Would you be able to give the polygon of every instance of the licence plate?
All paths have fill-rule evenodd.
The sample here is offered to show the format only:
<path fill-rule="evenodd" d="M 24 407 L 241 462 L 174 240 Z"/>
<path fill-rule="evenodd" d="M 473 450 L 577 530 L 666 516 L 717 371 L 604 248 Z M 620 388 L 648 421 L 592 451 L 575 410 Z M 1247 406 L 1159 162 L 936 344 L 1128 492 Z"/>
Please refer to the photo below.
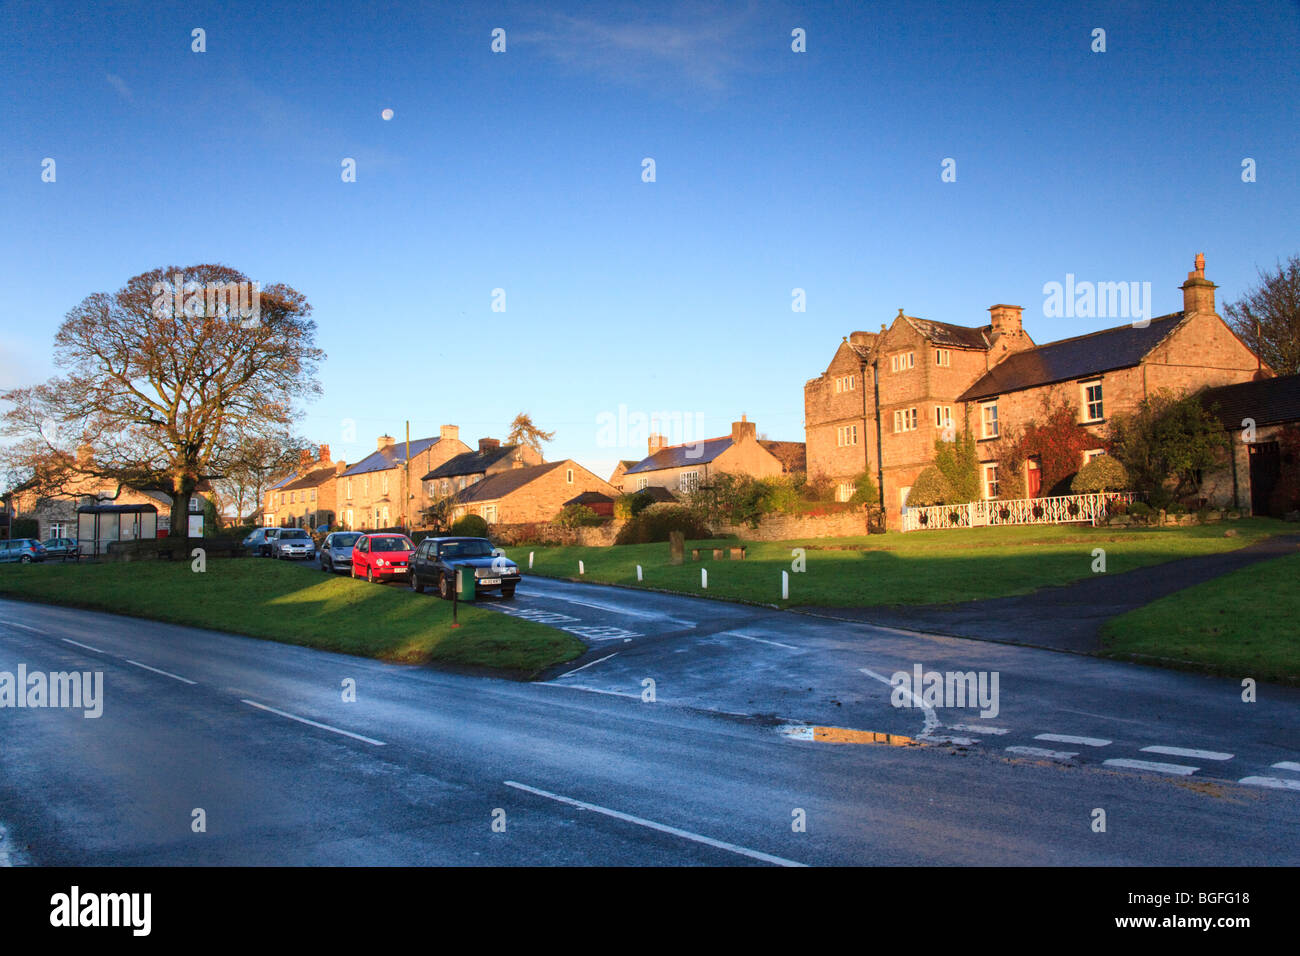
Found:
<path fill-rule="evenodd" d="M 497 585 L 501 584 L 501 578 L 484 578 L 477 581 L 481 585 Z"/>

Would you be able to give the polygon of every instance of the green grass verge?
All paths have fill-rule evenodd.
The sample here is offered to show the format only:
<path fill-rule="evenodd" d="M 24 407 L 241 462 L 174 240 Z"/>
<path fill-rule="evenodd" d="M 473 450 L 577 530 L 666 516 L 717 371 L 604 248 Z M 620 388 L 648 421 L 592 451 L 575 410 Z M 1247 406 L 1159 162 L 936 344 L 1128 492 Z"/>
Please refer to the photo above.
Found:
<path fill-rule="evenodd" d="M 452 628 L 452 604 L 430 595 L 417 595 L 398 583 L 377 585 L 268 560 L 246 559 L 212 559 L 203 573 L 192 572 L 190 562 L 150 561 L 104 564 L 9 564 L 0 566 L 0 595 L 101 610 L 403 663 L 437 663 L 491 668 L 529 677 L 549 666 L 574 659 L 587 649 L 572 635 L 528 621 L 462 604 L 459 609 L 460 628 Z"/>
<path fill-rule="evenodd" d="M 1112 574 L 1179 558 L 1231 551 L 1273 534 L 1296 530 L 1285 522 L 1254 518 L 1199 526 L 1131 529 L 1078 526 L 999 527 L 779 542 L 729 542 L 748 544 L 746 560 L 690 562 L 689 547 L 727 546 L 727 541 L 688 542 L 687 562 L 681 566 L 670 566 L 668 543 L 591 548 L 583 547 L 508 547 L 508 554 L 526 568 L 529 552 L 534 552 L 533 574 L 578 580 L 578 560 L 584 561 L 587 581 L 636 586 L 636 565 L 643 565 L 643 586 L 707 597 L 789 606 L 861 606 L 934 604 L 1022 594 L 1047 586 L 1067 584 L 1092 575 L 1093 549 L 1105 549 L 1107 572 Z M 781 570 L 792 571 L 792 549 L 806 548 L 806 571 L 790 574 L 790 601 L 780 601 Z M 700 588 L 700 567 L 708 569 L 708 590 Z M 1238 533 L 1234 538 L 1223 536 L 1229 527 Z"/>
<path fill-rule="evenodd" d="M 1237 677 L 1252 677 L 1258 680 L 1300 684 L 1300 635 L 1295 624 L 1300 618 L 1300 553 L 1263 562 L 1173 594 L 1108 622 L 1103 630 L 1103 655 L 1136 659 L 1157 658 L 1163 663 Z"/>

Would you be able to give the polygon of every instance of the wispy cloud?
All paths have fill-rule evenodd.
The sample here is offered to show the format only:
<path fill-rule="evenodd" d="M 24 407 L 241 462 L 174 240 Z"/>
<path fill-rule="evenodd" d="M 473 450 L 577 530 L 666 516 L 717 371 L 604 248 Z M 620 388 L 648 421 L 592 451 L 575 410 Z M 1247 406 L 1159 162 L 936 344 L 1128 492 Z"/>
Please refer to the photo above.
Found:
<path fill-rule="evenodd" d="M 738 76 L 750 69 L 757 41 L 753 8 L 723 12 L 689 5 L 674 9 L 662 8 L 648 14 L 641 9 L 636 19 L 551 14 L 537 27 L 511 38 L 571 69 L 598 74 L 608 80 L 639 85 L 656 85 L 680 92 L 682 87 L 714 95 L 727 91 Z"/>
<path fill-rule="evenodd" d="M 107 82 L 128 102 L 134 103 L 134 96 L 132 91 L 126 82 L 120 76 L 110 73 L 105 75 Z"/>

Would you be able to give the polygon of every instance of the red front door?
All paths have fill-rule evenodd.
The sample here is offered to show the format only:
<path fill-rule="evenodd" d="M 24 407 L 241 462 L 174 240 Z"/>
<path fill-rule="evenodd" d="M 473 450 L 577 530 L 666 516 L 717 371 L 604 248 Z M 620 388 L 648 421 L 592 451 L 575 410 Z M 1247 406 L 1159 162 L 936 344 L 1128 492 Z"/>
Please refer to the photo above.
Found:
<path fill-rule="evenodd" d="M 1038 460 L 1030 458 L 1027 462 L 1027 493 L 1029 498 L 1035 498 L 1040 497 L 1042 476 L 1040 466 Z"/>

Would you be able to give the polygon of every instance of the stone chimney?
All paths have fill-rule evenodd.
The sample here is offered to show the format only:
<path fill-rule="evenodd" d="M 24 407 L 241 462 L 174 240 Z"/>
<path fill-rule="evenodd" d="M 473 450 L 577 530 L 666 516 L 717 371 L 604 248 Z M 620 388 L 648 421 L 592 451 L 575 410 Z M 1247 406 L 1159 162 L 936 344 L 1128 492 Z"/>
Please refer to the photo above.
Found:
<path fill-rule="evenodd" d="M 648 456 L 652 456 L 660 450 L 668 445 L 667 437 L 658 433 L 649 435 L 648 444 Z"/>
<path fill-rule="evenodd" d="M 459 427 L 454 425 L 442 425 L 440 428 L 440 440 L 459 440 Z"/>
<path fill-rule="evenodd" d="M 1014 336 L 1023 333 L 1022 318 L 1022 307 L 1013 305 L 999 304 L 990 307 L 992 329 L 995 335 L 1005 335 Z"/>
<path fill-rule="evenodd" d="M 1189 272 L 1185 283 L 1181 286 L 1184 296 L 1184 313 L 1189 314 L 1195 312 L 1215 314 L 1215 290 L 1217 286 L 1205 278 L 1205 261 L 1203 253 L 1197 253 L 1194 262 L 1195 269 Z"/>
<path fill-rule="evenodd" d="M 738 422 L 733 422 L 731 429 L 731 436 L 733 444 L 737 444 L 747 437 L 752 440 L 756 440 L 756 424 L 748 422 L 746 416 L 742 414 L 742 419 Z"/>
<path fill-rule="evenodd" d="M 484 437 L 479 439 L 478 446 L 480 454 L 498 450 L 501 443 L 498 439 Z"/>
<path fill-rule="evenodd" d="M 335 464 L 335 475 L 341 475 L 347 468 L 347 463 L 344 461 L 340 461 Z"/>
<path fill-rule="evenodd" d="M 377 450 L 382 452 L 387 448 L 393 446 L 395 441 L 393 437 L 388 435 L 382 435 L 378 437 Z"/>
<path fill-rule="evenodd" d="M 319 462 L 323 465 L 327 465 L 331 463 L 331 456 L 329 444 L 321 444 L 319 452 Z"/>

